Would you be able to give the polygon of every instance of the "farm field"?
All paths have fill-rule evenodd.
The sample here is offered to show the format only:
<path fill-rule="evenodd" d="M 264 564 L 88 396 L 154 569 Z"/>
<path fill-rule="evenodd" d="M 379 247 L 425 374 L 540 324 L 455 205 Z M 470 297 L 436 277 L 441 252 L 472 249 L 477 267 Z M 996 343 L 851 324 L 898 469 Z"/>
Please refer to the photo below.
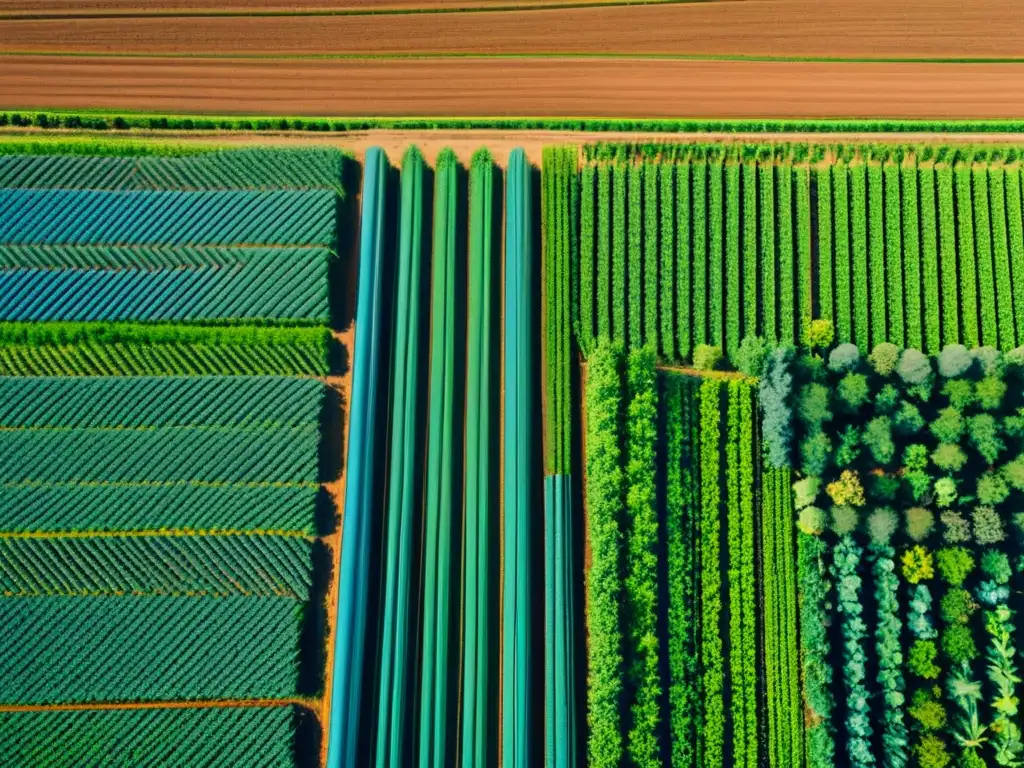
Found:
<path fill-rule="evenodd" d="M 1024 763 L 1018 626 L 1024 588 L 1024 144 L 943 142 L 936 138 L 674 141 L 512 144 L 380 148 L 282 137 L 279 146 L 34 134 L 0 141 L 0 625 L 0 648 L 15 672 L 0 677 L 0 748 L 16 766 L 187 765 L 350 766 L 603 766 L 765 768 L 1011 766 Z"/>
<path fill-rule="evenodd" d="M 333 114 L 397 116 L 413 115 L 540 116 L 556 113 L 570 117 L 619 117 L 625 114 L 644 114 L 653 117 L 701 117 L 711 114 L 724 118 L 808 117 L 977 118 L 1012 118 L 1024 113 L 1024 64 L 946 65 L 906 63 L 853 64 L 841 63 L 583 59 L 501 59 L 467 58 L 433 60 L 394 59 L 315 60 L 11 56 L 4 58 L 0 78 L 0 100 L 19 109 L 94 109 L 168 112 L 318 115 Z M 947 101 L 937 102 L 931 94 L 938 77 Z M 671 102 L 662 98 L 666 86 L 674 93 Z"/>

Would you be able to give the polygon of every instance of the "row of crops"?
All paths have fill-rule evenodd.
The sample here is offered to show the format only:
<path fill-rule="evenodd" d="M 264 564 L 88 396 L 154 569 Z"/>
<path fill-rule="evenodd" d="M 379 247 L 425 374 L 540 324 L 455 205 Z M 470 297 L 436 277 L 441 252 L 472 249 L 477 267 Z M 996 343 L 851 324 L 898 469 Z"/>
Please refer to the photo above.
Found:
<path fill-rule="evenodd" d="M 324 659 L 325 521 L 334 513 L 322 483 L 332 479 L 324 428 L 338 402 L 324 379 L 337 363 L 327 323 L 336 309 L 327 282 L 337 243 L 343 156 L 335 151 L 235 151 L 123 156 L 36 153 L 1 156 L 0 319 L 0 583 L 1 652 L 9 663 L 0 683 L 0 748 L 11 765 L 95 766 L 112 764 L 291 766 L 315 762 Z"/>
<path fill-rule="evenodd" d="M 933 152 L 930 148 L 806 147 L 786 145 L 587 146 L 578 168 L 573 164 L 577 184 L 565 198 L 571 225 L 565 236 L 573 246 L 573 292 L 580 348 L 586 355 L 597 336 L 609 336 L 635 348 L 650 343 L 664 359 L 689 361 L 700 344 L 721 348 L 731 360 L 745 336 L 795 344 L 812 317 L 832 321 L 839 340 L 854 342 L 865 352 L 884 340 L 936 354 L 948 342 L 1012 349 L 1024 340 L 1024 235 L 1022 227 L 1022 173 L 1019 163 L 999 151 Z M 558 164 L 547 163 L 545 173 L 560 173 Z"/>
<path fill-rule="evenodd" d="M 564 647 L 572 630 L 557 603 L 538 599 L 546 568 L 538 538 L 547 534 L 536 511 L 540 500 L 542 464 L 536 298 L 540 278 L 533 211 L 535 177 L 521 150 L 514 151 L 504 171 L 481 149 L 465 168 L 450 150 L 443 151 L 430 169 L 418 149 L 408 150 L 396 175 L 378 150 L 367 153 L 362 200 L 359 304 L 357 312 L 336 657 L 353 660 L 335 667 L 327 751 L 329 765 L 483 765 L 495 762 L 500 751 L 507 766 L 532 766 L 544 755 L 543 703 L 536 701 L 546 678 L 536 643 L 558 622 Z M 548 672 L 562 680 L 557 701 L 562 707 L 572 690 L 573 659 L 567 649 L 565 661 Z M 559 598 L 565 600 L 574 574 L 559 554 Z M 394 230 L 387 230 L 389 198 L 394 201 Z M 562 741 L 565 766 L 574 744 Z M 566 729 L 576 724 L 567 712 L 560 721 Z M 574 540 L 563 530 L 559 544 Z"/>

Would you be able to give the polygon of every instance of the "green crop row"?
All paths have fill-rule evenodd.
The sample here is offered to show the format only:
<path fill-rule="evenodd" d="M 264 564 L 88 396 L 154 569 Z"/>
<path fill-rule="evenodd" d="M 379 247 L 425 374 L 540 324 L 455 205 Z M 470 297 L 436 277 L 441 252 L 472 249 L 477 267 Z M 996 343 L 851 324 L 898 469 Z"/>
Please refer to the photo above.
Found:
<path fill-rule="evenodd" d="M 264 707 L 231 707 L 55 710 L 0 713 L 0 752 L 10 765 L 56 768 L 73 765 L 83 768 L 99 768 L 119 756 L 134 756 L 137 760 L 156 759 L 165 768 L 187 768 L 221 762 L 233 765 L 259 765 L 268 768 L 293 768 L 300 764 L 295 750 L 297 710 L 284 706 Z"/>
<path fill-rule="evenodd" d="M 622 725 L 623 687 L 623 634 L 620 614 L 622 534 L 619 527 L 624 501 L 625 480 L 622 464 L 624 394 L 622 380 L 621 347 L 602 338 L 588 361 L 586 385 L 586 500 L 592 560 L 587 581 L 588 661 L 587 692 L 587 764 L 593 768 L 618 768 L 624 756 Z"/>
<path fill-rule="evenodd" d="M 836 764 L 836 730 L 833 719 L 836 703 L 832 692 L 833 672 L 830 661 L 831 641 L 829 634 L 829 603 L 831 586 L 824 557 L 830 546 L 819 537 L 801 532 L 797 536 L 800 621 L 801 674 L 806 735 L 806 761 L 808 768 L 830 768 Z M 780 495 L 791 500 L 788 483 Z"/>
<path fill-rule="evenodd" d="M 626 473 L 626 525 L 627 547 L 625 577 L 626 653 L 632 725 L 628 735 L 628 753 L 630 762 L 640 768 L 655 768 L 661 765 L 659 741 L 662 691 L 660 672 L 661 651 L 657 629 L 658 606 L 658 548 L 660 538 L 656 490 L 658 426 L 658 402 L 653 346 L 630 352 L 627 364 L 627 392 L 625 453 Z"/>

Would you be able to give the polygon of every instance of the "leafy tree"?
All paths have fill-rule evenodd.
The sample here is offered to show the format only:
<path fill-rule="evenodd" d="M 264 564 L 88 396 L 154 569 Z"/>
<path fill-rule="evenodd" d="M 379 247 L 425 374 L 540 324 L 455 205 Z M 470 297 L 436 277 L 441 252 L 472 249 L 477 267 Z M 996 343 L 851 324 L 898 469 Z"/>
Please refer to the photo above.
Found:
<path fill-rule="evenodd" d="M 817 497 L 820 487 L 820 481 L 819 477 L 807 476 L 793 483 L 794 505 L 798 510 L 808 506 L 812 505 Z"/>
<path fill-rule="evenodd" d="M 1000 379 L 993 376 L 987 376 L 977 383 L 976 388 L 977 401 L 983 409 L 991 411 L 997 410 L 1000 406 L 1007 390 L 1007 384 Z"/>
<path fill-rule="evenodd" d="M 936 564 L 942 579 L 951 586 L 960 586 L 973 570 L 976 564 L 974 559 L 970 552 L 964 547 L 948 547 L 940 550 L 936 553 Z"/>
<path fill-rule="evenodd" d="M 1011 568 L 1007 554 L 997 550 L 988 550 L 982 555 L 980 564 L 982 572 L 998 584 L 1002 585 L 1009 583 L 1013 572 Z"/>
<path fill-rule="evenodd" d="M 951 506 L 955 502 L 958 497 L 958 493 L 956 481 L 952 478 L 947 477 L 936 480 L 934 488 L 935 492 L 935 502 L 938 506 L 943 508 Z"/>
<path fill-rule="evenodd" d="M 956 511 L 950 510 L 944 510 L 940 516 L 944 529 L 943 537 L 946 542 L 952 544 L 966 542 L 971 539 L 971 533 L 970 524 L 962 514 Z"/>
<path fill-rule="evenodd" d="M 917 406 L 910 402 L 904 401 L 893 417 L 893 425 L 898 432 L 905 435 L 915 434 L 924 427 L 925 422 Z"/>
<path fill-rule="evenodd" d="M 962 379 L 955 379 L 946 382 L 942 389 L 942 394 L 948 398 L 950 406 L 958 410 L 963 411 L 974 403 L 975 399 L 975 387 L 971 381 Z"/>
<path fill-rule="evenodd" d="M 920 768 L 947 768 L 953 759 L 948 752 L 944 741 L 934 734 L 929 733 L 922 737 L 921 741 L 916 745 L 915 750 Z"/>
<path fill-rule="evenodd" d="M 723 357 L 720 347 L 704 344 L 700 344 L 695 347 L 693 354 L 693 365 L 695 369 L 705 371 L 716 370 L 721 364 Z"/>
<path fill-rule="evenodd" d="M 978 606 L 974 601 L 971 595 L 967 590 L 958 587 L 948 590 L 940 601 L 940 613 L 945 623 L 950 624 L 966 624 Z"/>
<path fill-rule="evenodd" d="M 942 443 L 958 443 L 964 431 L 964 420 L 960 412 L 951 406 L 940 410 L 937 416 L 931 423 L 929 428 L 934 436 Z"/>
<path fill-rule="evenodd" d="M 883 342 L 875 346 L 869 357 L 869 362 L 878 374 L 882 376 L 890 376 L 895 370 L 900 358 L 900 350 L 896 345 L 887 342 Z"/>
<path fill-rule="evenodd" d="M 1010 490 L 1001 474 L 991 473 L 986 473 L 979 478 L 977 484 L 977 498 L 980 503 L 987 506 L 994 506 L 999 504 L 1006 500 L 1009 495 Z"/>
<path fill-rule="evenodd" d="M 834 504 L 839 506 L 848 505 L 858 507 L 864 506 L 865 502 L 864 491 L 857 473 L 851 470 L 844 470 L 836 481 L 827 486 L 826 491 Z"/>
<path fill-rule="evenodd" d="M 814 506 L 808 506 L 801 510 L 798 517 L 798 526 L 801 531 L 810 535 L 819 535 L 824 531 L 826 523 L 826 514 L 821 508 Z"/>
<path fill-rule="evenodd" d="M 828 386 L 816 382 L 812 382 L 801 389 L 797 405 L 797 414 L 810 430 L 820 427 L 824 422 L 831 420 L 832 414 L 829 406 L 830 402 L 830 392 Z"/>
<path fill-rule="evenodd" d="M 832 448 L 831 441 L 825 433 L 819 430 L 808 437 L 801 443 L 802 468 L 804 474 L 818 476 L 823 474 L 827 467 Z"/>
<path fill-rule="evenodd" d="M 918 350 L 914 349 L 906 349 L 901 354 L 896 368 L 896 372 L 904 382 L 910 385 L 919 385 L 925 383 L 932 372 L 931 362 L 927 356 Z"/>
<path fill-rule="evenodd" d="M 854 412 L 869 400 L 870 392 L 866 376 L 859 373 L 851 372 L 844 375 L 837 385 L 837 395 L 850 412 Z"/>
<path fill-rule="evenodd" d="M 894 412 L 902 401 L 899 390 L 892 384 L 885 384 L 879 391 L 875 398 L 874 404 L 876 412 L 883 414 L 890 414 Z"/>
<path fill-rule="evenodd" d="M 922 507 L 913 507 L 906 510 L 906 530 L 908 537 L 915 541 L 920 542 L 927 538 L 934 528 L 934 515 L 929 509 Z"/>
<path fill-rule="evenodd" d="M 840 467 L 845 467 L 854 463 L 860 455 L 861 451 L 860 447 L 861 435 L 859 430 L 854 425 L 847 425 L 844 429 L 840 436 L 840 443 L 836 450 L 835 457 L 835 464 Z"/>
<path fill-rule="evenodd" d="M 958 444 L 951 443 L 942 443 L 932 453 L 931 458 L 933 463 L 940 469 L 946 472 L 953 473 L 957 472 L 963 467 L 967 460 L 967 455 Z"/>
<path fill-rule="evenodd" d="M 984 546 L 998 543 L 1005 540 L 1006 536 L 1001 519 L 994 508 L 986 506 L 979 506 L 974 508 L 972 515 L 975 540 L 979 544 Z"/>
<path fill-rule="evenodd" d="M 1024 491 L 1024 454 L 1011 461 L 1003 465 L 1001 470 L 1003 478 L 1009 486 L 1018 491 Z"/>
<path fill-rule="evenodd" d="M 911 444 L 904 449 L 903 460 L 904 466 L 909 470 L 922 470 L 927 469 L 928 463 L 928 450 L 926 446 L 921 444 Z"/>
<path fill-rule="evenodd" d="M 973 416 L 967 420 L 967 425 L 970 442 L 989 465 L 995 464 L 999 454 L 1005 447 L 998 434 L 999 430 L 997 422 L 992 415 L 987 413 Z"/>
<path fill-rule="evenodd" d="M 807 324 L 804 330 L 803 339 L 805 345 L 812 349 L 826 348 L 832 344 L 834 339 L 834 329 L 832 324 L 829 320 L 823 319 L 814 319 Z"/>
<path fill-rule="evenodd" d="M 989 346 L 984 346 L 972 350 L 971 354 L 978 363 L 984 375 L 1001 377 L 1005 370 L 1004 364 L 1001 353 L 993 347 Z"/>
<path fill-rule="evenodd" d="M 944 378 L 954 378 L 960 376 L 968 371 L 973 363 L 973 358 L 965 346 L 958 344 L 951 344 L 945 346 L 938 355 L 938 371 Z"/>
<path fill-rule="evenodd" d="M 904 479 L 909 487 L 914 501 L 920 501 L 926 497 L 931 489 L 932 485 L 932 478 L 926 471 L 920 470 L 912 470 L 905 473 Z"/>
<path fill-rule="evenodd" d="M 931 640 L 918 639 L 911 645 L 908 655 L 908 667 L 912 673 L 923 679 L 932 680 L 939 678 L 941 670 L 935 663 L 938 653 L 935 643 Z"/>
<path fill-rule="evenodd" d="M 896 513 L 891 508 L 885 507 L 879 507 L 874 510 L 869 517 L 868 522 L 868 530 L 873 544 L 880 546 L 884 546 L 888 544 L 898 525 Z"/>
<path fill-rule="evenodd" d="M 857 511 L 854 507 L 846 505 L 841 505 L 832 507 L 832 527 L 834 532 L 838 535 L 842 536 L 853 532 L 857 527 L 859 520 L 859 516 Z"/>
<path fill-rule="evenodd" d="M 937 638 L 938 633 L 934 626 L 930 613 L 933 599 L 927 584 L 919 584 L 914 587 L 909 605 L 908 622 L 908 627 L 915 638 L 928 640 Z"/>
<path fill-rule="evenodd" d="M 978 651 L 969 627 L 959 624 L 947 627 L 942 634 L 941 640 L 943 653 L 955 664 L 970 661 L 978 657 Z"/>
<path fill-rule="evenodd" d="M 741 342 L 735 354 L 736 365 L 739 370 L 749 377 L 758 378 L 762 375 L 769 352 L 769 348 L 765 340 L 758 336 L 747 336 Z"/>
<path fill-rule="evenodd" d="M 900 488 L 900 479 L 898 475 L 888 474 L 883 473 L 878 475 L 872 474 L 870 479 L 871 485 L 871 495 L 880 500 L 893 500 Z"/>
<path fill-rule="evenodd" d="M 863 441 L 877 463 L 881 465 L 887 465 L 892 459 L 895 453 L 895 445 L 892 438 L 892 431 L 890 419 L 884 416 L 878 416 L 868 422 L 863 435 Z"/>
<path fill-rule="evenodd" d="M 923 580 L 934 578 L 933 556 L 925 547 L 918 545 L 906 550 L 901 559 L 904 577 L 910 584 L 916 584 Z"/>
<path fill-rule="evenodd" d="M 767 448 L 768 461 L 773 466 L 779 468 L 789 467 L 792 436 L 791 422 L 792 418 L 789 399 L 792 390 L 793 378 L 789 368 L 792 358 L 792 349 L 785 347 L 772 349 L 765 360 L 763 374 L 759 383 L 759 399 L 762 415 L 762 438 Z"/>
<path fill-rule="evenodd" d="M 915 692 L 912 703 L 908 711 L 913 718 L 918 721 L 923 729 L 927 731 L 939 731 L 945 727 L 947 719 L 947 714 L 942 704 L 933 697 L 927 689 L 923 688 Z"/>
<path fill-rule="evenodd" d="M 831 370 L 837 372 L 841 372 L 850 371 L 856 368 L 860 360 L 860 352 L 856 345 L 849 343 L 844 343 L 837 346 L 830 354 L 828 360 L 828 365 Z"/>

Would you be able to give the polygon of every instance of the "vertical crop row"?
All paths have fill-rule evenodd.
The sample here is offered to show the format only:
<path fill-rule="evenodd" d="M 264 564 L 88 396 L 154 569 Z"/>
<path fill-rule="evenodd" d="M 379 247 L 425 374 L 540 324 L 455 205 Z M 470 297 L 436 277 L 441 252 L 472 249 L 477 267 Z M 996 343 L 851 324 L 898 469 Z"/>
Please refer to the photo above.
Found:
<path fill-rule="evenodd" d="M 986 346 L 999 347 L 998 330 L 997 304 L 992 244 L 992 234 L 989 202 L 988 171 L 983 167 L 976 167 L 971 170 L 974 211 L 974 228 L 978 282 L 978 296 L 981 319 L 981 343 Z"/>
<path fill-rule="evenodd" d="M 613 166 L 612 191 L 612 225 L 611 229 L 612 243 L 611 295 L 612 322 L 611 327 L 611 338 L 626 342 L 626 315 L 627 311 L 626 286 L 627 259 L 626 252 L 626 187 L 627 169 L 625 165 L 617 164 Z"/>
<path fill-rule="evenodd" d="M 423 157 L 414 146 L 406 152 L 402 165 L 396 295 L 394 307 L 389 469 L 387 502 L 381 645 L 377 731 L 377 766 L 398 766 L 402 761 L 409 668 L 409 643 L 412 633 L 409 623 L 411 612 L 410 586 L 413 554 L 413 540 L 419 496 L 415 483 L 419 457 L 416 438 L 419 424 L 417 381 L 419 366 L 421 329 L 419 296 L 422 256 L 422 223 Z"/>
<path fill-rule="evenodd" d="M 571 475 L 559 474 L 545 477 L 544 491 L 545 523 L 545 704 L 546 764 L 552 768 L 572 768 L 576 765 L 575 668 L 574 658 L 575 636 L 575 613 L 573 603 L 573 582 L 575 571 L 573 563 Z"/>
<path fill-rule="evenodd" d="M 804 709 L 801 699 L 801 685 L 800 654 L 798 646 L 798 623 L 797 562 L 794 544 L 795 532 L 788 470 L 766 469 L 762 474 L 761 496 L 760 537 L 763 570 L 761 574 L 763 616 L 766 714 L 768 734 L 767 752 L 769 765 L 778 768 L 804 765 Z"/>
<path fill-rule="evenodd" d="M 787 163 L 779 166 L 776 170 L 777 176 L 776 189 L 778 213 L 777 220 L 778 262 L 777 266 L 778 294 L 778 340 L 785 343 L 794 341 L 794 276 L 795 246 L 793 226 L 793 168 Z"/>
<path fill-rule="evenodd" d="M 849 168 L 845 163 L 838 163 L 832 169 L 832 196 L 834 208 L 834 237 L 835 321 L 838 340 L 851 342 L 855 339 L 853 293 L 851 279 L 850 245 Z M 819 185 L 819 200 L 822 193 Z"/>
<path fill-rule="evenodd" d="M 953 169 L 947 166 L 936 167 L 938 199 L 939 250 L 940 256 L 942 302 L 941 307 L 942 345 L 961 343 L 961 324 L 959 296 L 959 281 L 957 265 L 956 214 Z"/>
<path fill-rule="evenodd" d="M 612 268 L 610 248 L 612 208 L 611 201 L 611 170 L 608 165 L 602 164 L 597 167 L 597 227 L 596 240 L 597 244 L 596 285 L 596 297 L 595 301 L 596 321 L 595 327 L 597 336 L 609 337 L 612 331 L 612 304 L 611 300 Z"/>
<path fill-rule="evenodd" d="M 572 306 L 571 276 L 573 260 L 578 257 L 573 253 L 574 235 L 573 189 L 576 182 L 577 151 L 575 147 L 549 147 L 544 149 L 542 175 L 542 203 L 544 250 L 545 329 L 546 339 L 544 356 L 546 385 L 546 469 L 553 474 L 565 474 L 569 472 L 570 453 L 571 351 L 572 334 L 571 321 Z"/>
<path fill-rule="evenodd" d="M 853 288 L 854 328 L 854 342 L 863 353 L 873 348 L 874 343 L 869 333 L 869 313 L 871 293 L 869 288 L 868 246 L 867 188 L 867 166 L 861 162 L 849 166 L 851 207 L 852 278 Z M 884 293 L 875 299 L 884 310 Z"/>
<path fill-rule="evenodd" d="M 886 250 L 886 220 L 884 203 L 883 172 L 881 165 L 870 162 L 867 167 L 868 211 L 868 228 L 869 268 L 868 282 L 871 292 L 864 297 L 871 310 L 871 326 L 870 330 L 872 347 L 887 340 L 887 317 L 890 313 L 888 295 L 890 291 L 886 284 L 886 266 L 885 262 Z M 902 318 L 899 325 L 902 329 Z"/>
<path fill-rule="evenodd" d="M 1022 213 L 1022 198 L 1021 173 L 1019 169 L 1007 169 L 1005 182 L 1006 210 L 1008 224 L 1009 254 L 1011 269 L 1016 336 L 1018 343 L 1024 343 L 1024 213 Z"/>
<path fill-rule="evenodd" d="M 818 291 L 819 313 L 821 317 L 834 323 L 840 340 L 847 341 L 851 338 L 848 322 L 841 325 L 840 317 L 842 297 L 838 297 L 839 247 L 833 248 L 833 195 L 832 166 L 821 165 L 815 171 L 817 199 L 818 267 Z M 845 216 L 845 196 L 842 202 Z"/>
<path fill-rule="evenodd" d="M 675 245 L 681 234 L 676 231 L 674 164 L 662 164 L 660 168 L 660 337 L 659 353 L 665 358 L 673 359 L 678 357 L 675 344 L 675 323 L 676 311 L 675 278 L 677 271 Z"/>
<path fill-rule="evenodd" d="M 872 765 L 876 762 L 871 745 L 873 731 L 867 682 L 867 627 L 864 617 L 864 597 L 860 572 L 863 549 L 850 534 L 845 534 L 833 550 L 837 588 L 838 610 L 842 618 L 844 692 L 847 704 L 846 727 L 847 740 L 846 745 L 850 765 L 856 768 Z"/>
<path fill-rule="evenodd" d="M 923 351 L 925 341 L 921 310 L 922 266 L 920 257 L 918 195 L 918 175 L 916 167 L 904 164 L 900 169 L 902 200 L 902 227 L 903 253 L 902 258 L 905 274 L 903 285 L 905 296 L 904 303 L 906 323 L 905 327 L 906 345 Z"/>
<path fill-rule="evenodd" d="M 740 166 L 735 163 L 728 163 L 725 167 L 726 180 L 725 197 L 725 246 L 726 250 L 725 263 L 725 348 L 732 356 L 738 348 L 741 338 L 742 315 L 741 310 L 740 266 L 740 208 L 742 200 L 740 194 Z"/>
<path fill-rule="evenodd" d="M 742 163 L 743 215 L 743 264 L 742 268 L 743 284 L 743 332 L 746 336 L 763 334 L 763 330 L 759 322 L 758 287 L 758 243 L 757 234 L 758 230 L 757 203 L 758 199 L 757 166 L 751 162 Z"/>
<path fill-rule="evenodd" d="M 959 165 L 954 169 L 955 179 L 957 250 L 957 257 L 959 268 L 960 302 L 949 309 L 960 317 L 962 329 L 962 343 L 969 347 L 979 346 L 981 342 L 978 320 L 977 279 L 973 207 L 972 203 L 971 172 L 968 166 Z"/>
<path fill-rule="evenodd" d="M 659 219 L 658 191 L 659 187 L 659 165 L 646 162 L 643 166 L 644 180 L 644 330 L 643 338 L 645 344 L 657 350 L 658 340 L 658 300 L 660 292 L 659 261 L 658 239 Z"/>
<path fill-rule="evenodd" d="M 440 768 L 448 763 L 451 746 L 447 742 L 450 720 L 455 714 L 449 703 L 449 676 L 452 654 L 451 632 L 453 592 L 453 518 L 455 513 L 453 496 L 455 469 L 461 458 L 454 455 L 455 417 L 455 322 L 458 225 L 458 161 L 452 150 L 445 150 L 438 156 L 435 166 L 433 253 L 431 272 L 431 294 L 430 355 L 428 377 L 428 417 L 423 530 L 424 618 L 420 689 L 419 766 Z"/>
<path fill-rule="evenodd" d="M 498 382 L 492 379 L 495 349 L 492 343 L 492 324 L 496 314 L 493 308 L 493 163 L 489 152 L 480 149 L 472 158 L 469 182 L 469 247 L 468 262 L 466 436 L 465 465 L 464 574 L 462 740 L 462 759 L 478 765 L 484 764 L 490 755 L 488 714 L 491 695 L 489 675 L 493 644 L 490 638 L 492 594 L 491 573 L 491 520 L 494 516 L 492 488 L 496 486 L 491 457 L 495 433 L 491 423 L 492 406 Z"/>
<path fill-rule="evenodd" d="M 885 232 L 885 273 L 887 281 L 887 301 L 886 310 L 888 330 L 885 339 L 902 347 L 906 345 L 906 333 L 904 299 L 904 290 L 903 249 L 904 245 L 901 233 L 901 178 L 899 165 L 889 162 L 884 165 L 883 172 Z"/>
<path fill-rule="evenodd" d="M 708 287 L 708 238 L 707 187 L 708 165 L 704 162 L 696 162 L 691 165 L 692 181 L 692 214 L 691 218 L 692 260 L 691 276 L 692 286 L 691 298 L 692 304 L 692 343 L 694 347 L 710 343 L 708 323 L 709 316 Z"/>
<path fill-rule="evenodd" d="M 580 282 L 579 299 L 579 312 L 580 318 L 579 345 L 582 352 L 585 356 L 592 347 L 595 333 L 594 311 L 595 287 L 595 257 L 594 253 L 595 235 L 595 218 L 594 214 L 596 173 L 594 165 L 588 164 L 583 167 L 580 177 L 580 231 L 579 278 Z"/>
<path fill-rule="evenodd" d="M 729 630 L 729 659 L 733 765 L 756 768 L 758 759 L 757 664 L 755 620 L 757 605 L 755 590 L 754 554 L 756 547 L 754 536 L 753 469 L 752 394 L 749 382 L 733 379 L 728 386 L 727 433 L 726 450 Z"/>
<path fill-rule="evenodd" d="M 814 291 L 812 257 L 811 183 L 809 166 L 801 165 L 795 169 L 796 196 L 796 285 L 795 289 L 797 305 L 792 342 L 799 340 L 799 328 L 807 324 L 814 316 Z M 819 232 L 822 226 L 819 222 L 818 226 Z"/>
<path fill-rule="evenodd" d="M 721 380 L 707 378 L 700 387 L 700 544 L 701 582 L 700 589 L 701 625 L 701 694 L 703 701 L 704 730 L 702 764 L 709 766 L 724 766 L 725 715 L 723 645 L 721 630 L 722 610 L 722 578 L 720 536 L 720 515 L 721 493 L 720 482 Z"/>
<path fill-rule="evenodd" d="M 658 427 L 658 407 L 654 348 L 646 347 L 630 352 L 627 364 L 627 390 L 629 401 L 626 410 L 626 514 L 627 524 L 626 587 L 627 665 L 632 720 L 628 737 L 629 762 L 639 768 L 656 768 L 661 765 L 658 734 L 661 730 L 661 705 L 660 652 L 657 630 L 658 600 L 658 565 L 659 531 L 656 486 Z"/>
<path fill-rule="evenodd" d="M 536 469 L 534 450 L 534 428 L 537 404 L 534 397 L 536 329 L 533 322 L 535 267 L 532 241 L 531 170 L 523 149 L 512 150 L 508 165 L 505 196 L 504 375 L 503 477 L 504 557 L 502 641 L 502 768 L 529 768 L 533 722 L 531 702 L 531 582 L 530 578 L 533 488 Z"/>
<path fill-rule="evenodd" d="M 991 216 L 992 238 L 998 333 L 998 348 L 1005 350 L 1014 349 L 1016 336 L 1015 331 L 1013 296 L 1013 286 L 1010 263 L 1005 185 L 1006 171 L 1002 168 L 993 168 L 988 170 Z"/>
<path fill-rule="evenodd" d="M 633 163 L 628 166 L 628 199 L 629 203 L 627 218 L 628 228 L 627 293 L 625 298 L 628 308 L 628 344 L 630 348 L 640 347 L 643 343 L 643 319 L 644 315 L 642 274 L 644 259 L 642 233 L 643 235 L 643 165 Z"/>
<path fill-rule="evenodd" d="M 941 332 L 940 280 L 936 186 L 936 174 L 934 166 L 920 166 L 917 171 L 917 178 L 919 189 L 921 243 L 922 259 L 921 263 L 923 296 L 924 322 L 924 350 L 931 354 L 937 354 L 943 346 Z"/>
<path fill-rule="evenodd" d="M 693 240 L 691 232 L 692 224 L 691 197 L 691 164 L 682 162 L 676 168 L 676 215 L 677 245 L 676 263 L 677 267 L 676 281 L 677 297 L 675 306 L 676 310 L 676 349 L 679 357 L 685 359 L 689 357 L 691 352 L 691 319 L 694 305 L 691 301 L 692 278 L 691 257 Z"/>
<path fill-rule="evenodd" d="M 665 491 L 668 605 L 668 647 L 671 765 L 685 768 L 695 765 L 699 750 L 700 700 L 698 685 L 698 591 L 700 583 L 696 550 L 699 532 L 699 463 L 699 439 L 696 404 L 697 380 L 671 375 L 666 377 L 665 412 L 666 479 Z"/>
<path fill-rule="evenodd" d="M 721 162 L 708 164 L 709 178 L 709 248 L 708 269 L 709 315 L 708 319 L 710 343 L 722 349 L 724 342 L 724 315 L 723 274 L 724 270 L 723 181 L 723 166 Z"/>
<path fill-rule="evenodd" d="M 761 269 L 761 289 L 762 336 L 772 344 L 779 339 L 776 311 L 777 301 L 776 273 L 777 271 L 775 197 L 775 163 L 758 164 L 758 173 L 760 189 L 759 205 L 761 224 L 759 257 Z"/>
<path fill-rule="evenodd" d="M 588 361 L 586 384 L 586 499 L 592 560 L 587 582 L 588 662 L 587 690 L 588 754 L 587 765 L 593 768 L 618 768 L 624 756 L 621 715 L 623 700 L 623 639 L 619 609 L 621 589 L 621 539 L 620 520 L 624 503 L 624 476 L 622 466 L 622 447 L 623 392 L 621 366 L 621 345 L 601 339 Z"/>
<path fill-rule="evenodd" d="M 798 574 L 800 601 L 800 638 L 806 736 L 806 763 L 809 768 L 831 768 L 835 763 L 835 727 L 832 717 L 836 707 L 832 692 L 833 672 L 830 662 L 829 608 L 831 586 L 824 560 L 829 545 L 819 536 L 800 532 L 798 536 Z M 787 499 L 792 498 L 787 484 L 784 494 Z"/>
<path fill-rule="evenodd" d="M 387 158 L 378 147 L 367 150 L 364 169 L 360 237 L 360 262 L 353 369 L 343 535 L 338 574 L 338 604 L 334 659 L 342 659 L 332 680 L 331 707 L 327 751 L 328 766 L 354 765 L 358 739 L 368 593 L 371 518 L 373 512 L 377 394 L 381 352 L 384 228 L 387 173 Z"/>

